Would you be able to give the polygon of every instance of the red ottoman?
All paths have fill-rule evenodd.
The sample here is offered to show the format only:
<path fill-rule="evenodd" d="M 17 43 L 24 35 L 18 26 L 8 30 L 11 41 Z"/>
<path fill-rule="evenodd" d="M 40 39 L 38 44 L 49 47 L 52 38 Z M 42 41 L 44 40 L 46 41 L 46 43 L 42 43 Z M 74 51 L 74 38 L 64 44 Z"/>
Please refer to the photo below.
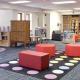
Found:
<path fill-rule="evenodd" d="M 53 44 L 37 44 L 36 47 L 36 51 L 45 52 L 45 53 L 49 53 L 49 57 L 51 57 L 55 55 L 56 49 L 55 45 Z"/>
<path fill-rule="evenodd" d="M 25 51 L 21 51 L 19 55 L 19 64 L 22 66 L 35 69 L 40 70 L 47 69 L 49 66 L 49 54 L 47 53 L 40 52 L 27 50 Z"/>
<path fill-rule="evenodd" d="M 79 35 L 78 34 L 74 34 L 73 37 L 74 41 L 77 42 L 79 37 Z"/>
<path fill-rule="evenodd" d="M 67 44 L 65 48 L 65 54 L 68 56 L 80 56 L 80 45 L 78 44 Z"/>

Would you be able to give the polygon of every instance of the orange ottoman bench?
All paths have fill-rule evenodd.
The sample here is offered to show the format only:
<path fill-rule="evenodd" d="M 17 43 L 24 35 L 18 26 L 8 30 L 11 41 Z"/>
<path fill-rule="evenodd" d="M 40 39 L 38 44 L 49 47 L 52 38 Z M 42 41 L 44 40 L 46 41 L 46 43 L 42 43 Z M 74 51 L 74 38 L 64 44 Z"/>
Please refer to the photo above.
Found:
<path fill-rule="evenodd" d="M 55 55 L 56 50 L 56 46 L 54 44 L 50 44 L 46 43 L 48 44 L 37 44 L 36 47 L 36 51 L 45 52 L 45 53 L 49 53 L 49 57 L 51 57 Z"/>
<path fill-rule="evenodd" d="M 80 45 L 78 44 L 67 44 L 65 48 L 65 54 L 68 56 L 80 56 Z"/>
<path fill-rule="evenodd" d="M 40 70 L 47 69 L 49 66 L 49 54 L 47 53 L 40 52 L 27 50 L 25 51 L 21 51 L 19 54 L 19 64 L 22 66 L 34 69 Z"/>

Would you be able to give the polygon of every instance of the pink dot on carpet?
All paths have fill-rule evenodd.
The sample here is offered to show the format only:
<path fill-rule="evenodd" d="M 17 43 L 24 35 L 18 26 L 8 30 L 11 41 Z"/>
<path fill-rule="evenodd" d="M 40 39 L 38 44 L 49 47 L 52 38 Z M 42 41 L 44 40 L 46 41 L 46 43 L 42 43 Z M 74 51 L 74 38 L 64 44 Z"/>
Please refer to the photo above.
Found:
<path fill-rule="evenodd" d="M 47 74 L 43 77 L 50 80 L 53 80 L 57 78 L 57 76 L 53 74 Z"/>
<path fill-rule="evenodd" d="M 12 70 L 17 71 L 23 70 L 23 68 L 21 67 L 13 67 Z"/>
<path fill-rule="evenodd" d="M 2 63 L 4 64 L 0 64 L 0 67 L 8 67 L 10 65 L 6 63 Z"/>
<path fill-rule="evenodd" d="M 26 74 L 34 75 L 39 73 L 39 71 L 34 70 L 30 70 L 26 72 L 28 73 Z"/>

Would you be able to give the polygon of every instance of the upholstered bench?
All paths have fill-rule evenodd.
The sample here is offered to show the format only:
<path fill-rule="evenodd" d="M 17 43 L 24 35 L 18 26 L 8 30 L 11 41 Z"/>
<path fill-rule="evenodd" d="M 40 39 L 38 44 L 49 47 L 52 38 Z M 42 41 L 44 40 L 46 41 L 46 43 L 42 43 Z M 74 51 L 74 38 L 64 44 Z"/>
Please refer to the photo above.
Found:
<path fill-rule="evenodd" d="M 65 50 L 65 54 L 68 56 L 80 56 L 80 44 L 66 44 Z"/>
<path fill-rule="evenodd" d="M 36 51 L 45 52 L 45 53 L 49 53 L 49 57 L 51 57 L 55 55 L 56 50 L 56 46 L 53 44 L 45 43 L 47 44 L 37 44 L 36 47 Z"/>
<path fill-rule="evenodd" d="M 40 70 L 47 69 L 49 66 L 49 54 L 47 53 L 40 52 L 27 50 L 25 51 L 21 51 L 19 54 L 19 64 L 22 66 L 34 69 Z"/>

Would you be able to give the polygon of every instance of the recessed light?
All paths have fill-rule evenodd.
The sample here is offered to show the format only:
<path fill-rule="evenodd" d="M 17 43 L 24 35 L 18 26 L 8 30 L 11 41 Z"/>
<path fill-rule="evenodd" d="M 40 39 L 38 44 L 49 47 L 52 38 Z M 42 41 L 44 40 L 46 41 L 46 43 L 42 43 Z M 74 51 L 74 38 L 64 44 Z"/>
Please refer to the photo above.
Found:
<path fill-rule="evenodd" d="M 76 3 L 76 1 L 61 1 L 57 2 L 51 2 L 54 4 L 65 4 Z"/>
<path fill-rule="evenodd" d="M 76 10 L 80 10 L 80 8 L 73 8 Z"/>
<path fill-rule="evenodd" d="M 13 1 L 8 3 L 15 4 L 26 3 L 30 3 L 32 1 Z"/>

